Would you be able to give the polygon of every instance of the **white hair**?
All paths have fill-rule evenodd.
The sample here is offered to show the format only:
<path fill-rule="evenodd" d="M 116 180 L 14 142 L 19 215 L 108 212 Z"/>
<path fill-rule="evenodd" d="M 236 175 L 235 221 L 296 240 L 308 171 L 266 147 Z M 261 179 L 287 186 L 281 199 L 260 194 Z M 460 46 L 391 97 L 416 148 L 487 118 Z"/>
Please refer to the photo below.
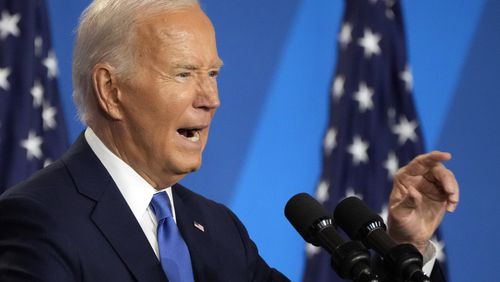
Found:
<path fill-rule="evenodd" d="M 77 29 L 76 40 L 73 56 L 72 73 L 74 91 L 73 98 L 78 110 L 78 116 L 83 123 L 87 124 L 95 108 L 92 104 L 92 71 L 95 65 L 102 62 L 107 62 L 115 68 L 118 76 L 126 76 L 131 70 L 134 34 L 134 25 L 138 19 L 147 17 L 154 13 L 178 9 L 199 4 L 197 0 L 94 0 L 81 15 L 79 25 Z"/>

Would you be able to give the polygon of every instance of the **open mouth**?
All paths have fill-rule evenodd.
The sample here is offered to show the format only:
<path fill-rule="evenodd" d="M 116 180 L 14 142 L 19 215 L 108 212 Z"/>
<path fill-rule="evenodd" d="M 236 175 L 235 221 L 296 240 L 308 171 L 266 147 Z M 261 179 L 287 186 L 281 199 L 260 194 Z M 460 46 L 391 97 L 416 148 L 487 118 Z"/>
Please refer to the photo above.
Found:
<path fill-rule="evenodd" d="M 177 130 L 178 133 L 185 138 L 193 142 L 196 142 L 200 140 L 200 128 L 182 128 Z"/>

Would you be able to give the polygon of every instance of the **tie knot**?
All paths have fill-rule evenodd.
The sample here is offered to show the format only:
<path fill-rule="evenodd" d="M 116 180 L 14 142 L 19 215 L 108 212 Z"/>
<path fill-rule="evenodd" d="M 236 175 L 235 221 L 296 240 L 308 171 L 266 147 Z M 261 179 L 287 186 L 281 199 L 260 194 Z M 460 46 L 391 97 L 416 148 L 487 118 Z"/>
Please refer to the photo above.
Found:
<path fill-rule="evenodd" d="M 152 199 L 151 202 L 151 206 L 154 213 L 158 221 L 160 221 L 167 218 L 172 217 L 172 213 L 170 207 L 170 203 L 168 195 L 166 192 L 160 192 L 155 194 L 154 194 Z"/>

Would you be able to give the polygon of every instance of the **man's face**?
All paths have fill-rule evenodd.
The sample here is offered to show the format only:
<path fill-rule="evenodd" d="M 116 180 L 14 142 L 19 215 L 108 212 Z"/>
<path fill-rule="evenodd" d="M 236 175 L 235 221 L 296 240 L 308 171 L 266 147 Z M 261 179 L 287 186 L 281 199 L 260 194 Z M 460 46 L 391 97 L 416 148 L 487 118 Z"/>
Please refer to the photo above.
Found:
<path fill-rule="evenodd" d="M 172 185 L 185 175 L 199 168 L 201 164 L 202 152 L 206 144 L 211 121 L 219 104 L 216 76 L 222 63 L 218 56 L 214 31 L 210 21 L 198 6 L 175 11 L 160 13 L 139 22 L 136 27 L 134 66 L 128 79 L 120 81 L 123 118 L 119 126 L 128 140 L 120 140 L 124 153 L 121 157 L 149 182 L 158 188 Z"/>

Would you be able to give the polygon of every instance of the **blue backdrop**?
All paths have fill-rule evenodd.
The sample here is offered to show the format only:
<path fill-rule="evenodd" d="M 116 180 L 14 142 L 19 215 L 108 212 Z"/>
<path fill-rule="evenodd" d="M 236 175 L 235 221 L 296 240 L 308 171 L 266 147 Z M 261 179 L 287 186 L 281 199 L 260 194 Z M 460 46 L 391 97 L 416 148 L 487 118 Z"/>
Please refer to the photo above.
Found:
<path fill-rule="evenodd" d="M 300 191 L 313 193 L 320 171 L 320 158 L 322 137 L 326 126 L 329 85 L 335 64 L 335 42 L 343 7 L 342 0 L 280 0 L 268 1 L 202 0 L 202 5 L 214 23 L 217 33 L 219 52 L 225 63 L 219 85 L 222 105 L 215 118 L 202 169 L 182 181 L 194 190 L 230 206 L 244 222 L 264 258 L 295 281 L 300 280 L 303 268 L 303 242 L 283 217 L 283 208 L 288 198 Z M 500 249 L 500 227 L 495 219 L 500 212 L 496 202 L 500 199 L 499 185 L 496 179 L 500 174 L 500 128 L 499 122 L 500 94 L 500 36 L 500 1 L 492 0 L 431 0 L 407 1 L 403 2 L 410 58 L 414 75 L 415 98 L 428 148 L 451 151 L 455 157 L 448 165 L 454 170 L 461 185 L 461 204 L 455 213 L 447 216 L 443 224 L 451 278 L 453 282 L 489 281 L 500 267 L 495 251 Z M 75 139 L 83 127 L 79 124 L 71 99 L 71 55 L 75 29 L 79 15 L 90 0 L 48 0 L 55 48 L 59 60 L 61 92 L 71 140 Z"/>

